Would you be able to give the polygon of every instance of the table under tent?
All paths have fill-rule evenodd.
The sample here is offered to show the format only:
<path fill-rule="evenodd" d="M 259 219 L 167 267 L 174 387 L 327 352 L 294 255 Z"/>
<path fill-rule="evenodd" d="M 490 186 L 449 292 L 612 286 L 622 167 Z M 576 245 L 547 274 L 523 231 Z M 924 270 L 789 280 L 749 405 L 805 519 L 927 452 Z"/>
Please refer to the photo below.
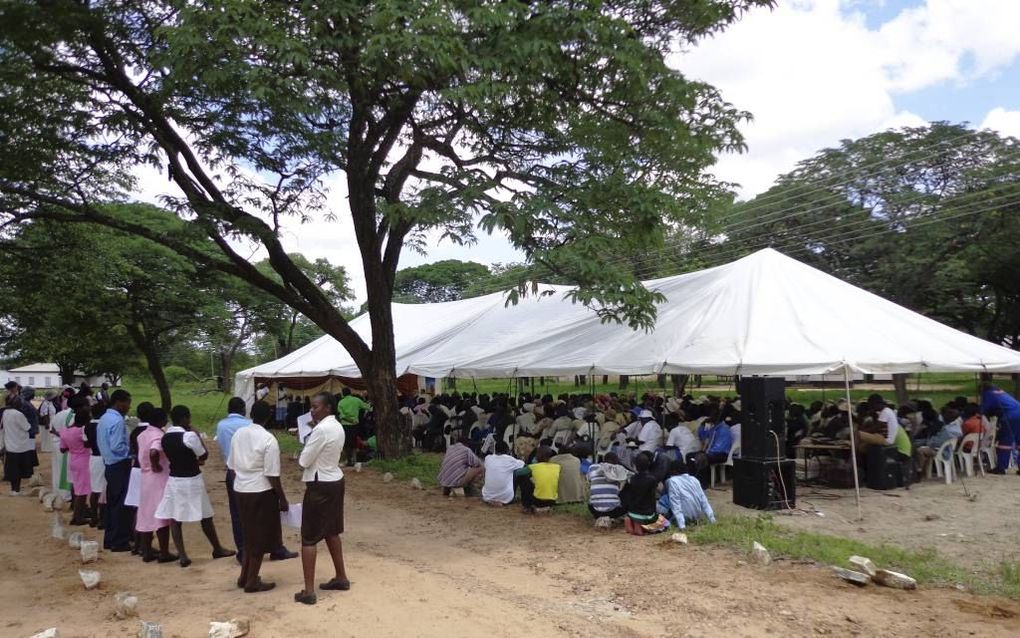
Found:
<path fill-rule="evenodd" d="M 849 375 L 935 372 L 1020 373 L 1020 353 L 946 326 L 771 249 L 764 249 L 728 264 L 700 271 L 643 282 L 666 298 L 658 305 L 655 328 L 650 331 L 633 330 L 624 325 L 603 322 L 594 310 L 567 298 L 567 286 L 539 285 L 540 294 L 530 295 L 516 304 L 507 304 L 503 293 L 435 304 L 393 304 L 397 371 L 410 389 L 412 377 L 469 379 L 583 375 L 716 374 L 746 379 L 841 373 L 849 402 Z M 257 384 L 281 380 L 329 383 L 335 379 L 357 380 L 361 375 L 348 352 L 331 336 L 324 336 L 283 358 L 237 373 L 234 394 L 251 400 Z M 367 314 L 352 320 L 351 327 L 370 345 L 371 327 Z M 755 427 L 744 409 L 743 436 L 746 440 Z"/>

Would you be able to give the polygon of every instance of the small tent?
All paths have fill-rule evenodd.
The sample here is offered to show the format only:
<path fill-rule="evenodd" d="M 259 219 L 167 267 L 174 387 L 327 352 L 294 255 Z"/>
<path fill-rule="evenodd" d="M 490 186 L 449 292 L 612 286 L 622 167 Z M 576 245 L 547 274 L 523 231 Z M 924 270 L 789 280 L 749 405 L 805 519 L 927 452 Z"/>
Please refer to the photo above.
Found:
<path fill-rule="evenodd" d="M 844 371 L 870 374 L 939 371 L 1020 372 L 1020 353 L 943 325 L 769 248 L 728 264 L 696 272 L 645 282 L 646 287 L 664 294 L 654 330 L 645 332 L 614 323 L 603 323 L 593 310 L 566 298 L 567 286 L 540 285 L 540 289 L 554 294 L 529 296 L 515 305 L 507 305 L 503 293 L 437 304 L 393 304 L 398 375 L 473 378 L 548 376 L 583 374 L 640 374 L 673 373 L 740 375 L 809 375 Z M 313 382 L 331 378 L 357 379 L 360 374 L 351 357 L 333 337 L 324 336 L 285 357 L 238 373 L 235 378 L 235 394 L 247 398 L 253 395 L 256 382 L 303 378 Z M 352 327 L 370 344 L 371 329 L 367 314 L 352 320 Z"/>

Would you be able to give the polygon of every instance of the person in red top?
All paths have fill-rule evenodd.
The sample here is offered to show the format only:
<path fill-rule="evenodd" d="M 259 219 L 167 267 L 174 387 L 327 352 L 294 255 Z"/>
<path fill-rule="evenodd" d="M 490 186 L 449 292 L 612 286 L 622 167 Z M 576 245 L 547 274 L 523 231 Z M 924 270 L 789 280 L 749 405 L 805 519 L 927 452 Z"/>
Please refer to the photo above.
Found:
<path fill-rule="evenodd" d="M 980 408 L 975 404 L 967 404 L 963 411 L 964 422 L 962 428 L 963 434 L 965 435 L 973 433 L 982 434 L 984 430 L 980 413 Z"/>

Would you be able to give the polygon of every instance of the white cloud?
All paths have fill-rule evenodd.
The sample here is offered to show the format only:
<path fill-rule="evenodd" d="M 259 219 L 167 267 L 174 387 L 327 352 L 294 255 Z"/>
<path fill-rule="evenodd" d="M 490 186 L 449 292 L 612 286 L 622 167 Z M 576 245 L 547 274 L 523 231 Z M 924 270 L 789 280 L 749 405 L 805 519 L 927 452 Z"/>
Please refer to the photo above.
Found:
<path fill-rule="evenodd" d="M 875 3 L 847 0 L 790 0 L 773 11 L 755 11 L 724 32 L 676 58 L 673 63 L 684 72 L 718 86 L 726 99 L 754 114 L 754 122 L 743 126 L 749 149 L 745 155 L 721 157 L 716 173 L 722 178 L 739 183 L 741 196 L 749 197 L 768 188 L 776 176 L 793 168 L 796 162 L 846 138 L 855 138 L 893 127 L 923 125 L 923 118 L 895 107 L 895 95 L 950 81 L 964 83 L 996 72 L 1020 55 L 1020 41 L 1013 33 L 1020 22 L 1020 2 L 1013 0 L 931 0 L 902 12 L 876 29 L 869 28 L 862 12 Z"/>
<path fill-rule="evenodd" d="M 998 107 L 991 110 L 986 116 L 978 128 L 983 129 L 990 129 L 998 132 L 1004 135 L 1020 138 L 1020 110 L 1007 110 L 1001 107 Z"/>

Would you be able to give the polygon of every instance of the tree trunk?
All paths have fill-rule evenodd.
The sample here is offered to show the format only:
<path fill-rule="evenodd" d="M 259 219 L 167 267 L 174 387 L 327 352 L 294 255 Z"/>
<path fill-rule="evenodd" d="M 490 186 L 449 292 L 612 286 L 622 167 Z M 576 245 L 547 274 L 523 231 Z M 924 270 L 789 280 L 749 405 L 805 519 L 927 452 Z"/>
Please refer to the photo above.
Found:
<path fill-rule="evenodd" d="M 909 399 L 907 389 L 907 374 L 893 374 L 893 381 L 897 406 L 903 405 L 907 403 Z"/>
<path fill-rule="evenodd" d="M 602 378 L 602 385 L 608 385 L 609 383 L 609 375 L 603 375 Z"/>
<path fill-rule="evenodd" d="M 666 388 L 667 376 L 666 374 L 657 374 L 657 387 L 664 389 Z"/>
<path fill-rule="evenodd" d="M 75 381 L 75 366 L 73 363 L 69 364 L 65 362 L 57 362 L 59 375 L 63 384 L 70 385 L 74 385 Z"/>
<path fill-rule="evenodd" d="M 629 384 L 629 375 L 619 375 L 619 389 L 623 390 L 627 388 Z"/>
<path fill-rule="evenodd" d="M 158 347 L 149 341 L 137 326 L 128 324 L 126 327 L 129 335 L 145 357 L 148 371 L 157 387 L 160 397 L 160 407 L 169 413 L 172 405 L 171 391 L 165 375 L 162 363 L 159 358 Z"/>
<path fill-rule="evenodd" d="M 410 431 L 404 428 L 397 402 L 397 381 L 393 365 L 377 365 L 364 377 L 369 391 L 369 397 L 372 404 L 376 427 L 378 450 L 381 458 L 398 458 L 411 453 Z"/>
<path fill-rule="evenodd" d="M 689 375 L 683 374 L 672 374 L 671 377 L 673 391 L 673 395 L 678 398 L 682 397 L 685 393 L 685 389 L 689 379 Z"/>

